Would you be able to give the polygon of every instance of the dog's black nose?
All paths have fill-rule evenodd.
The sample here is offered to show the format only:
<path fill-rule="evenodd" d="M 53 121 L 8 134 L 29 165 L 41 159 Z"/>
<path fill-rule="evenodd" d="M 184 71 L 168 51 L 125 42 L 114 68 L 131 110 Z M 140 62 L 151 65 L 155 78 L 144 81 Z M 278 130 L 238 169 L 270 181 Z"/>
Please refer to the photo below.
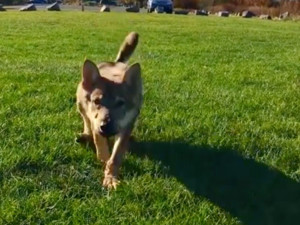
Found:
<path fill-rule="evenodd" d="M 109 122 L 105 124 L 100 126 L 100 132 L 102 135 L 107 137 L 115 135 L 117 132 L 112 122 Z"/>

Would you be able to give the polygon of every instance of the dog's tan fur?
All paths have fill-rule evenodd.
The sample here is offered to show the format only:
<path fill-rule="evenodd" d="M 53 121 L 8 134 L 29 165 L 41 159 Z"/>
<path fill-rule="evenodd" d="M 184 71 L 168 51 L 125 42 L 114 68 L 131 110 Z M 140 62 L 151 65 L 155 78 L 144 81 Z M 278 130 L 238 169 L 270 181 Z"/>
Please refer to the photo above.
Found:
<path fill-rule="evenodd" d="M 105 163 L 103 186 L 109 188 L 116 188 L 119 182 L 117 178 L 122 159 L 126 151 L 130 136 L 136 119 L 139 113 L 142 103 L 142 83 L 140 66 L 138 63 L 128 66 L 127 62 L 136 47 L 138 43 L 138 34 L 132 31 L 125 39 L 121 46 L 115 62 L 102 62 L 97 66 L 92 62 L 87 59 L 84 63 L 82 73 L 82 81 L 79 83 L 77 91 L 77 105 L 84 122 L 84 130 L 78 141 L 93 141 L 96 148 L 97 158 Z M 110 155 L 107 137 L 115 135 L 115 140 L 111 155 Z"/>

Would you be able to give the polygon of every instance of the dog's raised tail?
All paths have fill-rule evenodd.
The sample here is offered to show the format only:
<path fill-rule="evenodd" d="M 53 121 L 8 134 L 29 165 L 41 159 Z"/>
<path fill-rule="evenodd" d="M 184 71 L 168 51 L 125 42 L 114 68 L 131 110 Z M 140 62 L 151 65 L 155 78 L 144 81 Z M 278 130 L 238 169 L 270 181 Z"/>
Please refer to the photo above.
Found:
<path fill-rule="evenodd" d="M 136 32 L 132 32 L 128 34 L 120 47 L 117 57 L 115 61 L 118 62 L 120 62 L 127 63 L 130 57 L 134 51 L 138 43 L 138 40 L 139 36 Z"/>

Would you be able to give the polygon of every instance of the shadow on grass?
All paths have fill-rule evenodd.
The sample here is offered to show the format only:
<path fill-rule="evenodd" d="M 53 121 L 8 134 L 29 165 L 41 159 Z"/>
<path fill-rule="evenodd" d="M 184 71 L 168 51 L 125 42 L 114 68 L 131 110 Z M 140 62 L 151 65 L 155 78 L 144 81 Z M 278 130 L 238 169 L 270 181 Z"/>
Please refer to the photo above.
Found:
<path fill-rule="evenodd" d="M 198 195 L 206 198 L 227 211 L 247 225 L 294 225 L 299 223 L 300 219 L 300 184 L 289 178 L 279 171 L 250 159 L 246 159 L 234 152 L 226 149 L 220 150 L 205 147 L 193 146 L 183 143 L 145 142 L 138 142 L 132 141 L 131 148 L 131 152 L 135 155 L 142 157 L 146 156 L 150 159 L 162 162 L 163 165 L 168 167 L 170 175 L 175 177 L 187 187 L 191 191 Z"/>

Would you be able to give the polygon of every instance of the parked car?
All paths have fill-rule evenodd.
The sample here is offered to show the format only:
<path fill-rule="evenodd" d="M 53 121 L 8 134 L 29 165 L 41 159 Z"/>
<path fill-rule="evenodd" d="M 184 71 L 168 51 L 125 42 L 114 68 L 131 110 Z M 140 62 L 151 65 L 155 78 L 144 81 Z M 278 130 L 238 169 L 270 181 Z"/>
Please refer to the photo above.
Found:
<path fill-rule="evenodd" d="M 33 4 L 46 4 L 49 2 L 45 0 L 29 0 L 28 3 Z"/>
<path fill-rule="evenodd" d="M 117 6 L 117 4 L 116 0 L 101 0 L 98 2 L 102 5 L 108 5 Z"/>
<path fill-rule="evenodd" d="M 159 7 L 160 8 L 164 8 L 164 11 L 167 13 L 172 13 L 173 11 L 173 2 L 170 0 L 148 0 L 147 3 L 147 12 L 152 12 L 156 9 L 155 8 Z"/>

